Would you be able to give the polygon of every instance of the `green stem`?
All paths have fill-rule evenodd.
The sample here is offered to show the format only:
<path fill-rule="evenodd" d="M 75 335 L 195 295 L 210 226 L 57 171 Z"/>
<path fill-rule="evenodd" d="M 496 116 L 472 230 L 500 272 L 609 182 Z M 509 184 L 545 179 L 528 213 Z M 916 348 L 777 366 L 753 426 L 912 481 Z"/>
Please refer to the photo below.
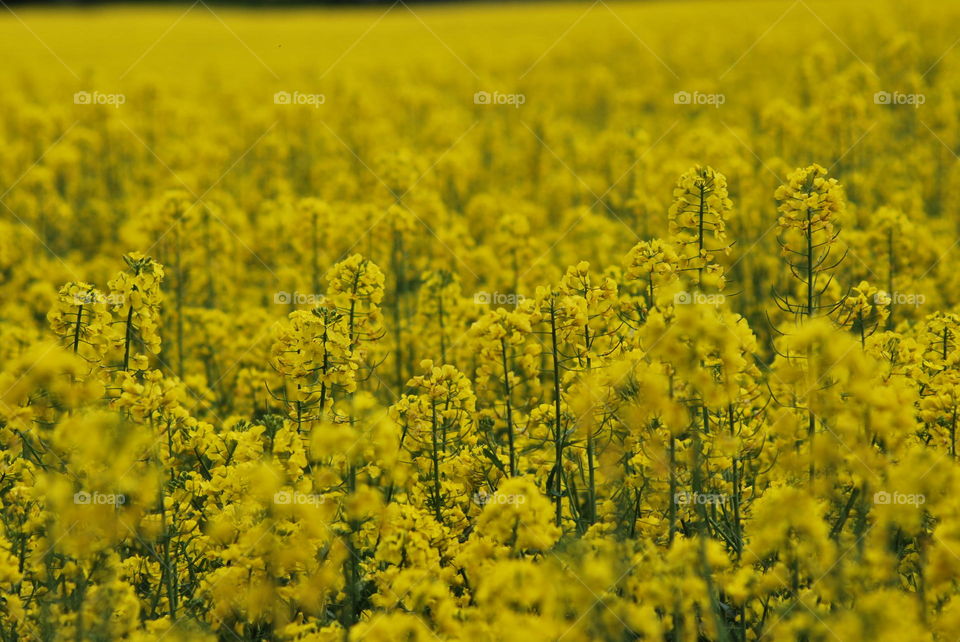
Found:
<path fill-rule="evenodd" d="M 554 479 L 555 505 L 555 517 L 556 525 L 560 527 L 562 520 L 562 483 L 561 479 L 562 467 L 563 441 L 561 422 L 561 395 L 557 329 L 556 324 L 556 301 L 552 300 L 550 306 L 550 319 L 553 365 L 554 408 L 555 412 L 554 425 L 555 459 L 555 475 Z"/>

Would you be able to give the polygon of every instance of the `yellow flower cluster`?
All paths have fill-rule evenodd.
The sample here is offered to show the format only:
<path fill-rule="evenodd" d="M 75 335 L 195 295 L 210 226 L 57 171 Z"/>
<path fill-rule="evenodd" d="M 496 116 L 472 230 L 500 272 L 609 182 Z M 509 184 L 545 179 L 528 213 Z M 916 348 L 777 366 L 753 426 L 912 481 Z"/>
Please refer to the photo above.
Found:
<path fill-rule="evenodd" d="M 681 254 L 680 270 L 695 270 L 697 274 L 696 284 L 703 287 L 706 274 L 716 287 L 723 288 L 723 278 L 719 273 L 719 266 L 713 262 L 715 251 L 729 251 L 729 246 L 722 245 L 726 240 L 727 219 L 732 208 L 732 202 L 728 196 L 726 178 L 711 167 L 696 166 L 682 175 L 674 189 L 674 201 L 669 210 L 669 231 L 672 242 Z M 720 243 L 720 248 L 711 246 Z"/>

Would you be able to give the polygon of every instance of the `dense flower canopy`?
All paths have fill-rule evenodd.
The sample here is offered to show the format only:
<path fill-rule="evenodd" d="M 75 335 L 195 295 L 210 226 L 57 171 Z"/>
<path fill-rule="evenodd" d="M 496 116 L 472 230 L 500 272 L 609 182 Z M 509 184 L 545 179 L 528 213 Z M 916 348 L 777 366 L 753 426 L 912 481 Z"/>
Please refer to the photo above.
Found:
<path fill-rule="evenodd" d="M 197 5 L 186 14 L 163 9 L 21 11 L 0 24 L 0 204 L 0 640 L 719 640 L 953 640 L 960 629 L 960 464 L 960 275 L 957 245 L 960 174 L 958 7 L 937 3 L 723 2 L 510 6 L 247 12 Z"/>

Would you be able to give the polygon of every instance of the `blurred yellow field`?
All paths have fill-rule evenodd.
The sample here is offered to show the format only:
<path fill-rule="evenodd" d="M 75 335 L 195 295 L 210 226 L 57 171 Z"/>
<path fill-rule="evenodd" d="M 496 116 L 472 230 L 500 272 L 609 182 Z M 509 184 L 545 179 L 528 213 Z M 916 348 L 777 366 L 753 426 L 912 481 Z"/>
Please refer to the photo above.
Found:
<path fill-rule="evenodd" d="M 0 17 L 0 640 L 147 640 L 954 640 L 960 630 L 960 515 L 957 419 L 960 412 L 960 129 L 960 2 L 717 1 L 618 3 L 232 8 L 198 2 L 173 6 L 5 7 Z"/>

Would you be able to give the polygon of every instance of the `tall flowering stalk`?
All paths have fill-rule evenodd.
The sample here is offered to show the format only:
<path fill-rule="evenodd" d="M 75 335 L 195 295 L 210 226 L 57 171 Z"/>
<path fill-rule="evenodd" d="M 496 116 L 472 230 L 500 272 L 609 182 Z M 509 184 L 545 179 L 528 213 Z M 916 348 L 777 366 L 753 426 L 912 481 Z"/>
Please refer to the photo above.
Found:
<path fill-rule="evenodd" d="M 958 428 L 960 424 L 960 340 L 960 314 L 939 312 L 927 316 L 922 325 L 922 367 L 919 371 L 921 383 L 919 390 L 921 396 L 920 415 L 924 423 L 923 440 L 928 443 L 935 443 L 945 448 L 951 459 L 957 460 L 958 444 Z"/>
<path fill-rule="evenodd" d="M 90 361 L 99 362 L 110 347 L 110 327 L 112 318 L 108 310 L 105 295 L 90 284 L 79 282 L 70 282 L 63 286 L 58 293 L 55 307 L 46 315 L 51 328 L 73 352 L 79 354 Z"/>
<path fill-rule="evenodd" d="M 775 197 L 779 203 L 778 236 L 782 257 L 792 274 L 802 285 L 801 298 L 773 293 L 779 308 L 808 320 L 824 312 L 832 312 L 836 306 L 836 301 L 821 301 L 833 279 L 832 270 L 841 263 L 845 255 L 833 256 L 840 231 L 838 224 L 845 210 L 845 201 L 842 187 L 835 179 L 827 178 L 827 170 L 816 164 L 791 172 L 786 183 L 776 190 Z"/>
<path fill-rule="evenodd" d="M 426 490 L 427 504 L 439 524 L 450 524 L 452 504 L 459 499 L 451 488 L 455 481 L 447 478 L 443 469 L 446 462 L 475 441 L 473 415 L 475 411 L 476 399 L 469 381 L 462 373 L 450 365 L 434 366 L 432 362 L 426 361 L 421 364 L 427 374 L 414 376 L 407 384 L 414 393 L 404 395 L 391 409 L 398 422 L 403 426 L 403 437 L 406 448 L 416 459 L 421 472 L 421 483 Z"/>
<path fill-rule="evenodd" d="M 383 317 L 380 305 L 384 296 L 384 275 L 376 264 L 358 254 L 354 254 L 331 268 L 326 275 L 328 286 L 327 298 L 344 319 L 350 354 L 361 363 L 367 363 L 367 368 L 372 371 L 375 364 L 371 365 L 367 359 L 378 341 L 384 336 Z"/>
<path fill-rule="evenodd" d="M 564 454 L 570 440 L 572 430 L 566 405 L 563 399 L 564 373 L 570 370 L 570 362 L 577 356 L 566 351 L 570 346 L 580 344 L 584 326 L 588 323 L 586 300 L 578 296 L 563 295 L 556 288 L 538 288 L 534 300 L 531 322 L 543 324 L 551 363 L 549 378 L 552 386 L 553 408 L 551 439 L 554 447 L 554 463 L 546 485 L 554 501 L 556 526 L 562 526 L 563 500 L 570 487 L 565 481 L 567 475 Z"/>
<path fill-rule="evenodd" d="M 116 322 L 120 328 L 119 344 L 122 350 L 121 370 L 126 371 L 133 367 L 137 370 L 146 369 L 147 357 L 145 353 L 136 354 L 137 346 L 142 346 L 146 353 L 159 354 L 161 345 L 159 309 L 163 299 L 160 284 L 164 277 L 164 268 L 154 260 L 139 253 L 130 253 L 123 258 L 129 269 L 119 273 L 109 284 L 113 311 L 121 318 Z"/>
<path fill-rule="evenodd" d="M 622 342 L 620 335 L 621 324 L 617 316 L 618 294 L 616 282 L 608 276 L 591 275 L 588 262 L 582 262 L 567 270 L 559 285 L 559 293 L 585 302 L 586 319 L 582 326 L 580 337 L 572 345 L 574 356 L 572 362 L 576 368 L 586 373 L 587 387 L 596 370 L 605 367 L 620 349 Z M 601 404 L 586 406 L 576 413 L 576 425 L 584 434 L 586 458 L 586 503 L 582 523 L 592 525 L 597 521 L 597 507 L 598 495 L 596 474 L 597 458 L 597 440 L 605 421 L 597 421 Z"/>
<path fill-rule="evenodd" d="M 302 431 L 314 421 L 323 419 L 338 396 L 355 392 L 357 385 L 357 361 L 352 358 L 346 320 L 339 310 L 329 305 L 321 305 L 309 311 L 297 311 L 290 313 L 287 324 L 280 326 L 272 350 L 273 367 L 290 383 L 282 398 L 290 406 L 292 418 L 296 421 L 298 431 Z"/>
<path fill-rule="evenodd" d="M 890 296 L 863 280 L 839 301 L 835 316 L 838 325 L 848 328 L 858 336 L 862 348 L 866 347 L 867 339 L 883 327 L 890 313 Z"/>
<path fill-rule="evenodd" d="M 782 256 L 792 275 L 801 285 L 802 298 L 774 293 L 774 298 L 780 309 L 793 314 L 802 321 L 808 321 L 824 312 L 831 313 L 837 309 L 838 301 L 824 301 L 823 296 L 833 281 L 833 271 L 842 261 L 845 255 L 833 256 L 840 230 L 838 223 L 845 209 L 845 201 L 842 187 L 835 179 L 827 178 L 827 170 L 817 164 L 798 169 L 789 175 L 787 184 L 776 189 L 775 196 L 779 203 L 778 236 Z M 817 419 L 812 409 L 807 408 L 807 438 L 809 450 L 808 476 L 812 484 L 815 473 L 815 440 Z M 822 383 L 808 375 L 805 385 L 811 390 Z M 812 355 L 808 354 L 804 358 L 810 360 Z"/>
<path fill-rule="evenodd" d="M 423 276 L 418 294 L 417 311 L 414 321 L 417 327 L 431 330 L 420 334 L 410 343 L 415 343 L 424 354 L 439 354 L 441 363 L 456 365 L 455 350 L 462 341 L 461 331 L 466 317 L 465 304 L 462 296 L 460 282 L 456 275 L 448 270 L 428 270 Z"/>
<path fill-rule="evenodd" d="M 649 310 L 656 307 L 659 293 L 665 287 L 673 283 L 678 279 L 681 268 L 680 258 L 671 244 L 660 239 L 654 239 L 650 241 L 640 241 L 631 249 L 626 258 L 624 276 L 632 286 L 634 281 L 642 299 L 624 311 L 626 317 L 631 320 L 634 327 L 640 324 L 644 321 Z"/>
<path fill-rule="evenodd" d="M 681 272 L 695 272 L 695 285 L 699 289 L 709 286 L 718 290 L 723 290 L 724 278 L 722 268 L 715 260 L 717 252 L 729 253 L 731 245 L 727 239 L 727 220 L 733 205 L 728 196 L 726 178 L 710 166 L 695 166 L 682 175 L 673 191 L 674 201 L 669 210 L 669 228 L 671 244 L 677 249 Z"/>

